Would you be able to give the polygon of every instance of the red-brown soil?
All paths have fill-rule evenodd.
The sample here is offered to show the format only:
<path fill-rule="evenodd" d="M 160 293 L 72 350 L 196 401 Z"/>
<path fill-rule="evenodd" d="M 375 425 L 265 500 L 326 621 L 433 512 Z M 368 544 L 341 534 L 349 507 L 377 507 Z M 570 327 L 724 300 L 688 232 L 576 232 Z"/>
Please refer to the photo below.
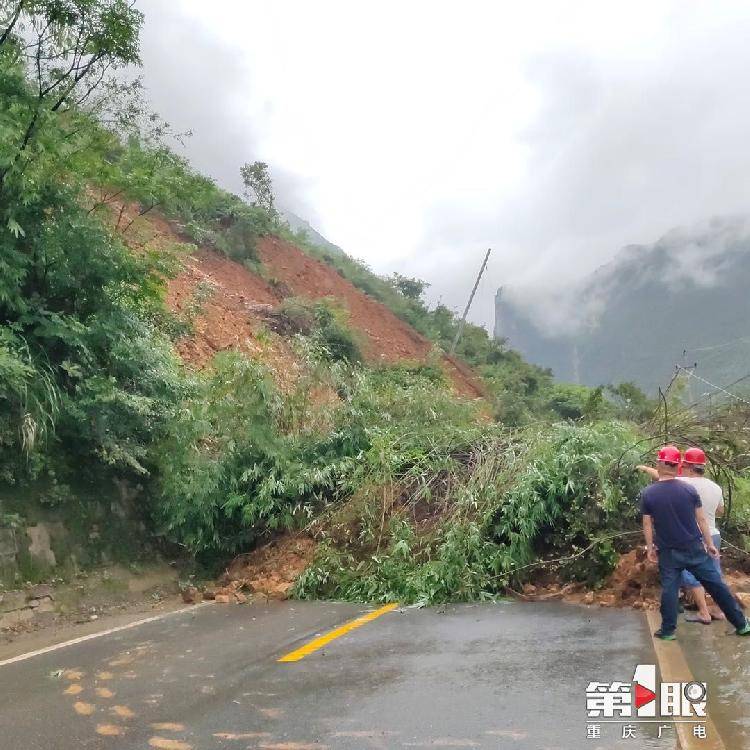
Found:
<path fill-rule="evenodd" d="M 637 609 L 659 609 L 661 591 L 657 566 L 647 561 L 645 551 L 641 546 L 622 555 L 618 561 L 614 571 L 601 589 L 592 592 L 579 584 L 562 585 L 554 582 L 537 585 L 528 584 L 518 594 L 519 598 L 530 601 L 539 601 L 553 599 L 560 599 L 567 602 L 608 607 L 631 607 Z M 745 607 L 750 606 L 750 578 L 737 561 L 730 558 L 722 561 L 725 579 L 732 590 Z"/>
<path fill-rule="evenodd" d="M 297 578 L 311 563 L 314 555 L 316 544 L 310 537 L 303 534 L 287 534 L 249 553 L 238 556 L 230 565 L 222 580 L 223 585 L 239 587 L 274 598 L 285 598 Z"/>
<path fill-rule="evenodd" d="M 351 326 L 364 335 L 364 355 L 369 362 L 393 362 L 401 360 L 425 361 L 432 350 L 432 344 L 378 301 L 373 299 L 338 274 L 333 268 L 307 255 L 291 243 L 276 237 L 265 237 L 258 244 L 258 253 L 262 262 L 272 275 L 296 296 L 312 299 L 331 297 L 347 309 Z M 485 396 L 482 385 L 468 367 L 455 358 L 443 356 L 443 366 L 458 392 L 471 397 Z"/>
<path fill-rule="evenodd" d="M 421 360 L 428 356 L 431 349 L 429 342 L 377 301 L 369 297 L 325 264 L 305 254 L 292 244 L 275 237 L 264 237 L 258 244 L 258 252 L 264 266 L 269 269 L 269 273 L 285 285 L 293 295 L 311 299 L 332 298 L 348 310 L 350 324 L 365 336 L 365 356 L 371 361 Z"/>
<path fill-rule="evenodd" d="M 545 582 L 538 585 L 526 584 L 519 598 L 530 601 L 539 601 L 558 599 L 573 603 L 611 607 L 633 607 L 639 609 L 652 609 L 658 607 L 659 584 L 657 568 L 646 560 L 645 550 L 637 548 L 621 556 L 612 574 L 601 589 L 594 591 L 589 590 L 582 584 L 572 583 L 564 585 L 556 582 Z"/>
<path fill-rule="evenodd" d="M 210 250 L 201 250 L 186 260 L 183 271 L 168 283 L 167 304 L 174 312 L 188 317 L 193 306 L 199 311 L 193 322 L 193 334 L 178 341 L 176 348 L 183 359 L 195 367 L 204 368 L 218 351 L 232 350 L 258 356 L 273 370 L 278 383 L 283 386 L 294 382 L 299 373 L 299 365 L 289 347 L 279 338 L 259 340 L 260 320 L 250 309 L 253 305 L 263 304 L 275 306 L 280 299 L 266 282 L 240 265 Z"/>
<path fill-rule="evenodd" d="M 185 261 L 184 271 L 168 283 L 167 303 L 173 311 L 187 316 L 192 306 L 200 309 L 193 322 L 194 334 L 180 341 L 177 347 L 182 357 L 193 366 L 201 368 L 208 364 L 215 353 L 229 349 L 260 355 L 283 381 L 292 382 L 300 370 L 289 348 L 276 340 L 272 343 L 258 341 L 258 332 L 264 327 L 265 319 L 259 308 L 266 306 L 274 308 L 282 301 L 282 292 L 312 300 L 331 297 L 348 311 L 350 326 L 362 336 L 365 359 L 370 362 L 425 361 L 432 351 L 431 343 L 379 302 L 373 299 L 344 279 L 331 267 L 310 257 L 294 245 L 275 237 L 266 237 L 259 242 L 258 252 L 262 263 L 277 281 L 273 286 L 243 266 L 208 248 L 201 249 Z M 448 355 L 442 357 L 442 365 L 459 393 L 474 398 L 485 395 L 482 385 L 466 364 Z M 153 225 L 162 239 L 168 224 L 161 218 Z M 179 236 L 171 229 L 174 241 L 179 241 Z"/>
<path fill-rule="evenodd" d="M 351 327 L 362 336 L 365 359 L 370 363 L 406 361 L 423 362 L 431 355 L 432 344 L 378 301 L 370 297 L 341 276 L 331 267 L 309 256 L 293 244 L 276 237 L 265 237 L 258 242 L 258 256 L 276 282 L 273 286 L 240 264 L 208 247 L 201 248 L 184 261 L 184 270 L 168 283 L 167 303 L 174 312 L 192 319 L 194 334 L 179 341 L 177 348 L 183 359 L 192 366 L 203 369 L 219 351 L 236 350 L 259 356 L 271 367 L 282 387 L 296 382 L 300 368 L 289 347 L 282 341 L 258 335 L 267 322 L 262 307 L 275 308 L 288 294 L 314 300 L 330 297 L 347 310 Z M 112 223 L 136 252 L 146 246 L 166 249 L 171 244 L 188 242 L 176 226 L 155 211 L 139 217 L 136 204 L 121 204 L 114 200 L 107 203 Z M 454 357 L 442 355 L 442 366 L 459 394 L 474 398 L 486 395 L 482 383 L 467 365 Z M 94 203 L 102 198 L 94 192 L 91 197 Z"/>

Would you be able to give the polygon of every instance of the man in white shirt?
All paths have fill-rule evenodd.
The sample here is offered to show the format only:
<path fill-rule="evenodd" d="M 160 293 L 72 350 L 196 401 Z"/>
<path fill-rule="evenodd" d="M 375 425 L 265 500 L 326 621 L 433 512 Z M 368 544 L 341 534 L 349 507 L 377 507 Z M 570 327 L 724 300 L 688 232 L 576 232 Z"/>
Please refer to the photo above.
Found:
<path fill-rule="evenodd" d="M 706 457 L 704 451 L 696 447 L 685 450 L 682 466 L 682 474 L 678 479 L 692 485 L 698 491 L 715 547 L 719 550 L 721 543 L 721 537 L 715 518 L 722 515 L 724 511 L 722 488 L 710 479 L 704 476 L 706 465 Z M 690 589 L 693 599 L 698 609 L 696 620 L 708 625 L 714 619 L 725 619 L 721 612 L 711 612 L 707 605 L 705 590 L 690 572 L 686 570 L 682 573 L 681 581 L 683 586 Z M 711 558 L 721 575 L 721 569 L 720 558 Z"/>

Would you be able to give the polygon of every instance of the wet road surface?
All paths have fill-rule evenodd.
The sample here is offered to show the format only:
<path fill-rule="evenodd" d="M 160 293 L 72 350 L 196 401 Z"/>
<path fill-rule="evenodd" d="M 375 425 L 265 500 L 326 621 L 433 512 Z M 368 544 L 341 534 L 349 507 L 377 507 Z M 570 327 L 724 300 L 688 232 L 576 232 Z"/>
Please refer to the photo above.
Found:
<path fill-rule="evenodd" d="M 459 605 L 441 608 L 390 611 L 294 663 L 278 663 L 279 657 L 371 608 L 341 603 L 271 602 L 244 606 L 211 605 L 0 668 L 0 748 L 10 750 L 136 749 L 189 750 L 285 750 L 425 748 L 482 748 L 531 750 L 592 748 L 674 748 L 674 733 L 655 740 L 653 727 L 639 728 L 637 741 L 620 739 L 620 726 L 603 725 L 601 739 L 587 738 L 585 692 L 589 680 L 630 682 L 636 664 L 656 661 L 647 624 L 641 613 L 569 606 L 556 603 Z"/>
<path fill-rule="evenodd" d="M 708 682 L 710 712 L 719 729 L 726 748 L 750 748 L 750 638 L 737 638 L 732 627 L 725 622 L 714 622 L 709 627 L 696 623 L 681 623 L 678 627 L 678 637 L 689 666 L 696 680 Z"/>

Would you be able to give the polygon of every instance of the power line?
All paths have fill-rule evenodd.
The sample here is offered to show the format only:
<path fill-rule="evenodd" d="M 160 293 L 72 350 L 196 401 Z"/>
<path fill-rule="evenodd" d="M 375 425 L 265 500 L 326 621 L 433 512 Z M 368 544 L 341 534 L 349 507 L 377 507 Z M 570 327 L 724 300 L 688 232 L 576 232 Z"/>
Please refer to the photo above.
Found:
<path fill-rule="evenodd" d="M 708 393 L 704 393 L 701 397 L 690 403 L 677 409 L 671 416 L 673 420 L 681 418 L 691 411 L 696 406 L 714 394 Z M 750 378 L 750 372 L 729 384 L 723 387 L 723 389 L 727 389 Z M 679 365 L 675 365 L 675 373 L 668 387 L 670 387 L 678 375 L 681 369 Z M 722 388 L 713 384 L 709 384 L 714 387 L 722 391 Z M 741 397 L 733 396 L 737 398 Z"/>
<path fill-rule="evenodd" d="M 750 401 L 743 398 L 731 392 L 725 388 L 717 385 L 697 375 L 691 370 L 680 365 L 676 365 L 677 368 L 687 373 L 690 377 L 694 378 L 716 390 L 721 392 L 738 401 L 750 406 Z M 749 374 L 731 384 L 730 387 L 750 376 Z"/>
<path fill-rule="evenodd" d="M 703 347 L 685 350 L 691 353 L 698 352 L 711 351 L 717 349 L 724 348 L 733 344 L 740 342 L 750 342 L 750 337 L 741 337 L 719 344 Z"/>

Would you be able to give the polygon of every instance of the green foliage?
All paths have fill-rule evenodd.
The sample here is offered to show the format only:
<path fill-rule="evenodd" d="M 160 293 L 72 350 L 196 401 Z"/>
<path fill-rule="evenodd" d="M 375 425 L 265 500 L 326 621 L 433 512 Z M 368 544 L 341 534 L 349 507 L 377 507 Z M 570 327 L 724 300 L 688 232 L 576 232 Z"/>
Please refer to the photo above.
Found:
<path fill-rule="evenodd" d="M 323 526 L 325 540 L 313 565 L 297 582 L 298 596 L 433 603 L 496 597 L 508 584 L 526 581 L 539 557 L 573 557 L 560 571 L 564 578 L 597 583 L 610 572 L 617 557 L 609 535 L 635 527 L 640 480 L 633 471 L 620 471 L 621 459 L 633 460 L 634 433 L 622 425 L 597 423 L 584 427 L 564 424 L 513 434 L 477 426 L 454 430 L 431 442 L 431 449 L 411 453 L 408 461 L 393 462 L 392 457 L 400 454 L 403 437 L 386 446 L 378 442 L 362 456 L 355 478 L 361 482 L 353 513 L 340 510 Z M 386 494 L 380 489 L 387 480 L 391 487 Z M 574 556 L 599 539 L 584 555 Z"/>
<path fill-rule="evenodd" d="M 51 490 L 44 496 L 56 504 L 70 502 L 68 480 L 80 473 L 101 477 L 146 476 L 151 468 L 153 442 L 171 416 L 173 407 L 188 388 L 170 343 L 159 327 L 165 316 L 163 300 L 165 275 L 172 271 L 169 254 L 133 253 L 84 206 L 84 190 L 91 175 L 108 174 L 111 164 L 103 156 L 117 139 L 97 124 L 96 117 L 118 107 L 112 96 L 129 101 L 130 86 L 107 78 L 108 71 L 136 62 L 141 14 L 121 0 L 68 0 L 64 2 L 6 3 L 8 27 L 0 42 L 0 282 L 0 479 L 4 485 L 44 481 Z"/>
<path fill-rule="evenodd" d="M 261 367 L 235 355 L 224 355 L 217 358 L 215 371 L 200 385 L 195 395 L 185 402 L 172 422 L 159 454 L 159 469 L 161 502 L 156 513 L 163 519 L 166 532 L 197 553 L 210 548 L 233 551 L 249 544 L 255 536 L 254 527 L 261 519 L 273 528 L 291 520 L 269 490 L 274 483 L 271 475 L 277 461 L 283 461 L 280 454 L 281 448 L 273 427 L 279 408 L 279 398 L 268 375 Z M 266 491 L 257 504 L 243 504 L 243 499 L 253 495 L 261 484 Z"/>
<path fill-rule="evenodd" d="M 736 534 L 746 550 L 750 553 L 750 472 L 746 469 L 735 476 L 734 493 L 733 491 L 731 512 L 723 524 Z"/>
<path fill-rule="evenodd" d="M 595 417 L 600 415 L 595 413 L 601 410 L 602 406 L 601 390 L 597 395 L 589 387 L 571 384 L 553 384 L 550 389 L 549 405 L 552 410 L 562 418 L 572 420 L 580 420 L 594 412 Z"/>
<path fill-rule="evenodd" d="M 643 422 L 651 418 L 658 409 L 658 400 L 649 398 L 637 385 L 631 382 L 625 382 L 615 386 L 609 385 L 606 390 L 622 418 L 638 422 Z"/>
<path fill-rule="evenodd" d="M 137 216 L 144 216 L 154 209 L 180 223 L 186 238 L 200 245 L 210 245 L 234 260 L 247 263 L 253 270 L 257 270 L 256 244 L 258 239 L 274 230 L 274 219 L 265 209 L 246 204 L 238 197 L 218 188 L 212 180 L 195 172 L 184 159 L 159 142 L 144 141 L 139 129 L 131 129 L 129 137 L 121 138 L 114 135 L 102 136 L 102 143 L 98 147 L 103 156 L 92 170 L 89 179 L 107 187 L 99 189 L 94 205 L 95 209 L 110 209 L 123 199 L 134 201 L 140 206 Z M 121 233 L 128 232 L 134 220 L 125 223 L 118 220 L 116 228 Z"/>
<path fill-rule="evenodd" d="M 282 397 L 263 367 L 236 354 L 216 357 L 213 372 L 181 406 L 161 447 L 159 460 L 160 494 L 158 509 L 166 535 L 200 554 L 227 554 L 246 549 L 260 536 L 306 523 L 325 505 L 350 494 L 360 482 L 378 478 L 362 460 L 364 454 L 388 463 L 379 470 L 389 473 L 410 462 L 435 440 L 446 440 L 453 431 L 475 419 L 474 407 L 454 400 L 448 391 L 436 386 L 431 376 L 414 375 L 405 387 L 401 369 L 369 371 L 338 361 L 325 368 L 316 363 L 316 382 L 326 383 L 340 395 L 338 404 L 325 406 L 327 419 L 322 425 L 316 418 L 316 404 L 305 398 L 310 384 L 302 379 L 295 392 Z M 377 450 L 398 434 L 400 450 L 382 454 Z"/>
<path fill-rule="evenodd" d="M 133 255 L 79 206 L 73 194 L 62 189 L 48 189 L 37 203 L 29 201 L 16 211 L 27 227 L 22 237 L 0 232 L 0 248 L 10 273 L 0 280 L 0 316 L 6 322 L 0 331 L 0 419 L 5 426 L 2 463 L 6 479 L 15 479 L 40 467 L 21 459 L 21 454 L 62 452 L 82 460 L 95 458 L 105 464 L 142 474 L 146 473 L 148 443 L 169 413 L 170 405 L 180 390 L 177 362 L 166 339 L 153 326 L 162 305 L 160 267 L 149 254 Z"/>
<path fill-rule="evenodd" d="M 419 279 L 406 277 L 398 273 L 393 273 L 388 280 L 392 286 L 406 298 L 414 300 L 420 300 L 426 290 L 430 285 L 424 281 Z"/>
<path fill-rule="evenodd" d="M 18 236 L 24 225 L 12 214 L 20 190 L 32 196 L 44 185 L 52 170 L 80 160 L 81 146 L 91 144 L 91 134 L 83 107 L 100 111 L 107 107 L 110 87 L 118 88 L 107 76 L 113 70 L 138 62 L 138 37 L 143 15 L 124 0 L 16 0 L 3 6 L 5 27 L 0 37 L 0 91 L 2 95 L 0 117 L 0 195 L 3 223 Z"/>
<path fill-rule="evenodd" d="M 275 201 L 272 180 L 269 173 L 267 164 L 260 161 L 246 163 L 240 168 L 240 172 L 247 196 L 254 200 L 252 204 L 262 209 L 275 221 L 278 217 L 278 213 L 275 207 Z"/>
<path fill-rule="evenodd" d="M 583 549 L 595 535 L 604 536 L 633 526 L 638 512 L 636 500 L 642 481 L 631 468 L 636 458 L 637 437 L 630 429 L 617 423 L 600 423 L 587 426 L 564 425 L 537 434 L 527 447 L 530 461 L 516 480 L 491 520 L 494 540 L 505 545 L 515 565 L 527 565 L 543 553 L 570 553 Z M 588 555 L 573 562 L 563 570 L 569 577 L 595 583 L 610 572 L 614 561 L 610 545 L 597 545 Z"/>
<path fill-rule="evenodd" d="M 358 338 L 347 325 L 348 316 L 345 310 L 336 305 L 333 299 L 311 301 L 301 298 L 286 298 L 279 307 L 278 315 L 286 322 L 292 331 L 311 337 L 320 355 L 325 359 L 333 362 L 342 361 L 350 364 L 361 363 L 362 357 Z"/>

